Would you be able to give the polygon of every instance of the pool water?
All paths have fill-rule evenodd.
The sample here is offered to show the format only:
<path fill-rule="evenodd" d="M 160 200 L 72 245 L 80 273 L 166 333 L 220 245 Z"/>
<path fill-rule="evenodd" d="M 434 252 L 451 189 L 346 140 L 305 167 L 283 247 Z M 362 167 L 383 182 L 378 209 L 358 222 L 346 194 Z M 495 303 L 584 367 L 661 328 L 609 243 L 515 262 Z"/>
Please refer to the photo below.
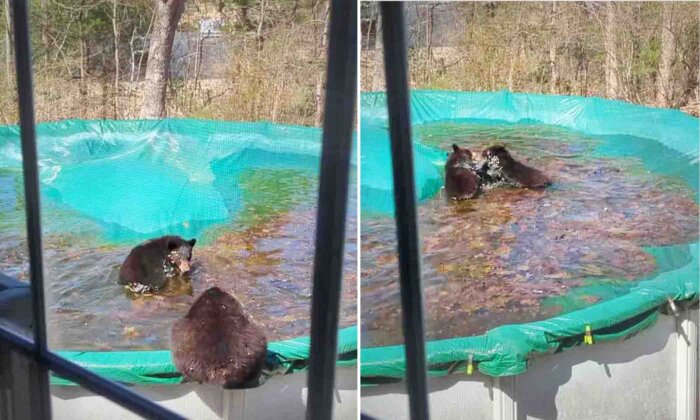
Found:
<path fill-rule="evenodd" d="M 497 326 L 545 319 L 624 294 L 635 282 L 678 267 L 660 263 L 654 255 L 660 250 L 672 253 L 678 265 L 691 260 L 687 244 L 698 242 L 698 162 L 650 140 L 625 136 L 593 137 L 554 127 L 479 121 L 457 121 L 426 124 L 415 128 L 415 136 L 421 143 L 445 151 L 445 158 L 453 142 L 477 152 L 494 143 L 504 143 L 515 157 L 545 172 L 554 179 L 554 184 L 544 191 L 504 188 L 491 190 L 472 200 L 454 203 L 441 193 L 419 204 L 418 212 L 421 241 L 426 330 L 428 340 L 477 335 Z M 394 219 L 385 215 L 363 213 L 361 228 L 362 338 L 364 347 L 402 343 L 401 320 Z"/>
<path fill-rule="evenodd" d="M 270 341 L 309 335 L 310 308 L 318 176 L 313 171 L 283 164 L 276 169 L 268 158 L 265 165 L 249 165 L 230 177 L 222 176 L 227 162 L 213 164 L 214 186 L 221 191 L 233 191 L 230 195 L 223 194 L 226 206 L 236 209 L 235 216 L 222 222 L 184 228 L 199 240 L 194 249 L 193 270 L 187 278 L 175 277 L 158 295 L 134 295 L 117 283 L 119 266 L 133 246 L 145 238 L 122 239 L 111 227 L 55 200 L 49 194 L 43 199 L 44 257 L 49 345 L 53 349 L 80 350 L 168 349 L 171 325 L 186 313 L 196 296 L 210 287 L 217 286 L 237 296 L 247 310 L 264 328 Z M 21 172 L 17 169 L 2 169 L 0 173 L 0 271 L 26 281 L 28 272 Z M 340 320 L 341 327 L 356 325 L 356 242 L 355 189 L 351 188 L 345 249 L 344 280 Z"/>

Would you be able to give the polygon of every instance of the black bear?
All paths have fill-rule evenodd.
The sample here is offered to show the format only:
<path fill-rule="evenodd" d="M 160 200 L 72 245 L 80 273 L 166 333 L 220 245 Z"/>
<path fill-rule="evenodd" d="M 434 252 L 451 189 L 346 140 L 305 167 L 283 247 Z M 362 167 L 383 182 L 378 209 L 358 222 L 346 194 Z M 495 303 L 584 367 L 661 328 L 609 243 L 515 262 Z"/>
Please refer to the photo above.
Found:
<path fill-rule="evenodd" d="M 119 283 L 129 286 L 132 291 L 141 293 L 146 292 L 154 292 L 164 287 L 169 277 L 179 274 L 184 274 L 190 271 L 190 264 L 192 256 L 192 251 L 197 239 L 187 241 L 178 236 L 164 236 L 143 243 L 133 248 L 122 264 L 119 271 Z"/>
<path fill-rule="evenodd" d="M 484 158 L 484 163 L 478 172 L 483 183 L 488 184 L 507 184 L 527 188 L 543 188 L 549 186 L 552 182 L 550 178 L 540 171 L 517 161 L 513 158 L 503 145 L 496 145 L 485 149 L 482 153 L 482 158 Z"/>
<path fill-rule="evenodd" d="M 212 287 L 203 293 L 192 305 L 186 316 L 175 322 L 172 328 L 171 341 L 172 356 L 176 367 L 183 375 L 186 381 L 193 381 L 221 385 L 225 388 L 237 388 L 255 382 L 265 365 L 267 350 L 267 340 L 261 328 L 245 314 L 243 307 L 237 299 L 217 287 Z"/>
<path fill-rule="evenodd" d="M 474 169 L 475 164 L 472 159 L 472 154 L 470 150 L 461 148 L 453 143 L 453 151 L 448 157 L 445 167 L 445 189 L 449 197 L 458 200 L 469 199 L 474 197 L 480 192 L 480 181 Z"/>

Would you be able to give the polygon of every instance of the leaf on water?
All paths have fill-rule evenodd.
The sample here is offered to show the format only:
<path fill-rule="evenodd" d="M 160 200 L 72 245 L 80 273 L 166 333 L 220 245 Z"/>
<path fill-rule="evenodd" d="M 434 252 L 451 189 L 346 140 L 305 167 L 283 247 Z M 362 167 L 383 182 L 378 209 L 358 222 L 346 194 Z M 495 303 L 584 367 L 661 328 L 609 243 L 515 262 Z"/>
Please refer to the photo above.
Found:
<path fill-rule="evenodd" d="M 140 334 L 136 329 L 135 327 L 131 326 L 125 326 L 123 330 L 123 335 L 130 338 L 140 336 Z"/>

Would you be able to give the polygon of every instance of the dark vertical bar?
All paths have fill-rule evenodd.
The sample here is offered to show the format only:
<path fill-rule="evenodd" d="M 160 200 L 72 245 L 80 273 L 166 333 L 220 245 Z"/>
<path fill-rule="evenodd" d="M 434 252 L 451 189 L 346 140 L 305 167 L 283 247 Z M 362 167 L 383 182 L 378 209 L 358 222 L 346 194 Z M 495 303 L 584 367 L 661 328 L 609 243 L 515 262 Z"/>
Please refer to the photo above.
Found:
<path fill-rule="evenodd" d="M 15 50 L 21 138 L 26 209 L 28 245 L 30 260 L 30 273 L 32 297 L 34 341 L 38 355 L 43 356 L 47 350 L 44 305 L 44 291 L 39 189 L 34 111 L 31 54 L 31 41 L 29 35 L 28 5 L 26 0 L 13 0 L 13 19 L 15 42 Z M 48 372 L 45 366 L 39 365 L 38 369 L 33 370 L 33 402 L 34 418 L 51 419 L 48 378 Z"/>
<path fill-rule="evenodd" d="M 422 295 L 418 228 L 417 230 L 416 203 L 410 118 L 406 37 L 402 2 L 381 2 L 383 26 L 384 59 L 391 141 L 394 185 L 395 210 L 398 244 L 404 339 L 406 352 L 407 381 L 411 419 L 429 419 L 428 406 Z"/>
<path fill-rule="evenodd" d="M 350 159 L 356 97 L 357 58 L 357 5 L 355 1 L 333 0 L 331 4 L 323 135 L 316 233 L 311 321 L 311 342 L 308 378 L 308 397 L 307 420 L 326 420 L 332 418 L 333 394 L 335 370 L 335 363 L 337 356 L 337 335 L 344 245 Z"/>

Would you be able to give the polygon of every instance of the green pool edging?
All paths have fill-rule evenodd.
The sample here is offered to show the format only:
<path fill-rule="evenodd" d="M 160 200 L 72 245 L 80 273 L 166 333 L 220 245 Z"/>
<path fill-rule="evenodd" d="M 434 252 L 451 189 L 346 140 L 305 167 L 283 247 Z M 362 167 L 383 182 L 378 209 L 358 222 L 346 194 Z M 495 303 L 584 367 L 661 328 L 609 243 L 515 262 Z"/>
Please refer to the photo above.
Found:
<path fill-rule="evenodd" d="M 557 352 L 583 344 L 586 326 L 591 328 L 594 342 L 624 339 L 654 325 L 664 304 L 670 299 L 677 301 L 698 301 L 698 275 L 699 243 L 687 244 L 692 259 L 684 265 L 639 282 L 625 295 L 543 321 L 505 325 L 491 329 L 483 335 L 426 342 L 428 373 L 432 376 L 440 376 L 464 370 L 470 355 L 478 371 L 493 377 L 515 375 L 525 372 L 532 356 Z M 515 123 L 538 123 L 556 126 L 595 135 L 609 135 L 622 134 L 654 140 L 688 157 L 690 162 L 698 162 L 698 134 L 700 130 L 700 120 L 676 110 L 650 108 L 596 97 L 564 96 L 502 92 L 458 92 L 413 90 L 410 99 L 412 124 L 465 119 L 493 120 Z M 362 196 L 362 210 L 368 213 L 393 214 L 390 164 L 375 161 L 387 156 L 376 152 L 377 147 L 388 147 L 386 95 L 380 92 L 361 93 L 362 148 L 375 148 L 370 155 L 376 160 L 367 159 L 362 151 L 362 190 L 369 184 L 368 194 Z M 368 386 L 404 379 L 405 363 L 403 345 L 360 349 L 360 369 L 362 386 Z M 432 197 L 436 177 L 441 175 L 429 169 L 437 155 L 435 150 L 423 152 L 427 147 L 415 140 L 416 186 L 420 199 Z M 373 178 L 387 176 L 382 186 Z M 368 142 L 387 142 L 379 146 Z M 421 173 L 421 165 L 429 170 Z M 376 185 L 384 187 L 380 192 Z"/>
<path fill-rule="evenodd" d="M 128 385 L 173 385 L 181 383 L 182 377 L 173 364 L 169 350 L 156 350 L 152 351 L 56 351 L 60 356 L 108 379 Z M 280 372 L 289 373 L 304 371 L 308 364 L 310 345 L 310 338 L 307 336 L 268 343 L 268 363 L 279 369 Z M 354 366 L 357 362 L 357 326 L 340 329 L 338 335 L 338 358 L 337 367 Z M 50 380 L 51 385 L 76 386 L 71 381 L 52 374 Z"/>

